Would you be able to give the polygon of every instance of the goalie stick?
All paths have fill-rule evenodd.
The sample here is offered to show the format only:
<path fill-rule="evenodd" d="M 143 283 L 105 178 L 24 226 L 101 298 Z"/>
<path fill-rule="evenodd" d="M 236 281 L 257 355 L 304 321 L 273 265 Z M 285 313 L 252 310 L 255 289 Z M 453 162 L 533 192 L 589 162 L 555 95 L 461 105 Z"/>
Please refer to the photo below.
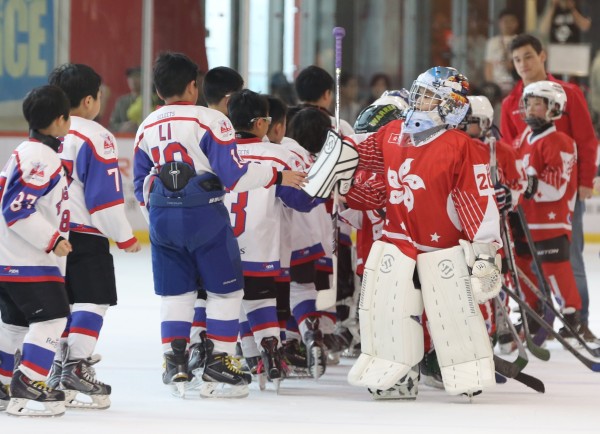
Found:
<path fill-rule="evenodd" d="M 321 290 L 317 292 L 316 301 L 316 310 L 325 310 L 335 305 L 337 300 L 338 251 L 339 242 L 338 217 L 339 185 L 336 183 L 333 189 L 333 202 L 331 215 L 333 228 L 333 239 L 332 266 L 333 270 L 330 288 Z M 340 123 L 340 80 L 342 60 L 342 40 L 345 35 L 345 30 L 341 27 L 335 27 L 333 30 L 333 35 L 335 39 L 335 128 L 339 135 L 341 130 Z"/>
<path fill-rule="evenodd" d="M 593 360 L 582 354 L 575 348 L 561 335 L 553 329 L 552 325 L 548 324 L 538 313 L 516 294 L 508 288 L 504 287 L 505 292 L 519 305 L 522 313 L 525 312 L 544 328 L 560 342 L 563 346 L 566 349 L 571 353 L 587 367 L 595 372 L 600 372 L 600 361 Z"/>

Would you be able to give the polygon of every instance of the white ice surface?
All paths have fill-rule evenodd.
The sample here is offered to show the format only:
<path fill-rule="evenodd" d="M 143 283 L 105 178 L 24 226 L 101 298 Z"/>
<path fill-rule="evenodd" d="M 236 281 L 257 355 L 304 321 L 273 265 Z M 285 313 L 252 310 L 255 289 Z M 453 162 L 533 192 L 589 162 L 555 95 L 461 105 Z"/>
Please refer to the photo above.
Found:
<path fill-rule="evenodd" d="M 140 254 L 127 254 L 114 250 L 120 303 L 108 312 L 97 348 L 104 360 L 97 366 L 98 378 L 113 386 L 112 407 L 103 411 L 70 410 L 61 418 L 16 418 L 0 413 L 0 434 L 114 434 L 121 433 L 168 434 L 259 433 L 370 433 L 377 434 L 448 433 L 473 434 L 492 433 L 600 433 L 600 374 L 591 371 L 555 342 L 550 343 L 551 361 L 543 362 L 531 357 L 525 372 L 544 380 L 546 393 L 541 395 L 514 381 L 499 385 L 477 397 L 470 403 L 466 397 L 454 397 L 422 385 L 415 402 L 374 402 L 365 390 L 348 385 L 345 377 L 353 361 L 342 359 L 342 365 L 330 367 L 320 380 L 288 380 L 283 383 L 279 396 L 272 391 L 260 392 L 254 383 L 249 398 L 235 400 L 213 399 L 180 399 L 173 397 L 161 382 L 162 362 L 159 319 L 159 297 L 153 293 L 149 246 L 145 246 Z M 592 303 L 591 329 L 600 334 L 600 245 L 588 245 L 585 256 Z"/>

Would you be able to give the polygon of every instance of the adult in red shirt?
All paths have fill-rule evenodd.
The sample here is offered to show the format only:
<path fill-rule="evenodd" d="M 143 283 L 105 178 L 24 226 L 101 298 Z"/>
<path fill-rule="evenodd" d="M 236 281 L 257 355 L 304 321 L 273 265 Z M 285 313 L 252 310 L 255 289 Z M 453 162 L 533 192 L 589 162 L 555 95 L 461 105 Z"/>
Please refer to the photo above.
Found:
<path fill-rule="evenodd" d="M 558 80 L 545 71 L 546 54 L 539 39 L 527 34 L 521 34 L 512 41 L 510 48 L 515 69 L 521 78 L 512 91 L 503 101 L 501 115 L 501 133 L 507 142 L 512 143 L 523 131 L 526 127 L 519 108 L 519 103 L 525 86 L 538 81 L 547 80 L 559 83 L 565 91 L 567 99 L 564 115 L 556 122 L 556 129 L 566 134 L 575 140 L 577 147 L 578 197 L 573 216 L 571 254 L 571 263 L 582 302 L 580 333 L 590 341 L 596 340 L 588 327 L 589 299 L 586 274 L 583 259 L 583 214 L 585 210 L 585 200 L 592 196 L 594 176 L 596 172 L 595 165 L 598 145 L 585 98 L 580 89 L 575 85 Z"/>

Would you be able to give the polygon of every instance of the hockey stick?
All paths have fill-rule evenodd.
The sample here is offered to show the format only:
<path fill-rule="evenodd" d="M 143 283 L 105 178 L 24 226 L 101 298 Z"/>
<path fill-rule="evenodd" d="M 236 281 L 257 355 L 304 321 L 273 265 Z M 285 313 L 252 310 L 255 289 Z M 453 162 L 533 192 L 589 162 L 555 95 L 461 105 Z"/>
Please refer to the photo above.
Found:
<path fill-rule="evenodd" d="M 514 255 L 514 248 L 510 234 L 510 229 L 507 223 L 506 211 L 500 211 L 501 224 L 500 231 L 503 242 L 505 255 L 508 262 L 508 266 L 513 281 L 517 288 L 519 294 L 522 294 L 517 277 L 516 266 Z M 536 357 L 545 361 L 549 360 L 551 354 L 545 349 L 540 347 L 532 338 L 525 315 L 521 315 L 522 323 L 527 346 L 531 353 Z M 509 328 L 519 348 L 519 357 L 513 362 L 522 364 L 521 370 L 528 362 L 527 356 L 520 339 L 499 297 L 496 297 L 496 304 L 502 308 L 501 314 L 503 314 L 505 321 Z M 497 185 L 498 179 L 497 157 L 496 146 L 496 140 L 493 136 L 489 138 L 490 158 L 490 173 L 493 185 Z"/>
<path fill-rule="evenodd" d="M 576 339 L 581 346 L 586 349 L 589 353 L 595 357 L 600 357 L 600 347 L 592 348 L 571 326 L 564 318 L 560 312 L 556 308 L 553 304 L 552 300 L 548 300 L 543 298 L 541 292 L 521 269 L 517 269 L 519 275 L 525 283 L 547 306 L 563 324 L 572 336 L 572 338 Z"/>
<path fill-rule="evenodd" d="M 545 393 L 545 386 L 543 382 L 537 378 L 515 369 L 515 367 L 510 363 L 494 355 L 494 360 L 497 376 L 500 375 L 503 379 L 509 378 L 513 379 L 540 393 Z M 497 383 L 501 383 L 506 382 L 501 380 L 499 382 L 497 377 Z"/>
<path fill-rule="evenodd" d="M 518 277 L 516 264 L 514 256 L 514 248 L 510 236 L 510 229 L 506 217 L 506 213 L 502 213 L 503 233 L 502 231 L 505 255 L 508 261 L 508 266 L 512 279 L 511 279 L 515 286 L 519 295 L 523 294 Z M 546 361 L 550 360 L 550 352 L 546 349 L 541 347 L 532 336 L 529 327 L 527 316 L 521 311 L 521 319 L 527 346 L 530 352 L 536 357 L 541 360 Z M 542 336 L 542 330 L 544 340 L 548 333 L 540 326 L 540 332 L 537 336 Z M 551 322 L 553 318 L 548 321 Z"/>
<path fill-rule="evenodd" d="M 529 360 L 525 349 L 520 339 L 517 331 L 514 325 L 510 319 L 506 310 L 503 302 L 499 296 L 494 298 L 495 308 L 496 306 L 497 317 L 500 317 L 500 321 L 504 321 L 508 328 L 512 336 L 514 341 L 517 345 L 518 353 L 516 360 L 511 363 L 518 367 L 520 371 L 528 364 Z"/>
<path fill-rule="evenodd" d="M 321 290 L 317 292 L 316 301 L 316 310 L 325 310 L 335 305 L 337 300 L 338 251 L 339 238 L 338 229 L 338 214 L 339 186 L 336 184 L 333 189 L 333 202 L 331 215 L 333 228 L 333 241 L 332 264 L 333 271 L 332 276 L 332 281 L 330 288 Z M 333 35 L 335 39 L 335 128 L 340 134 L 340 80 L 342 60 L 342 40 L 345 35 L 345 30 L 341 27 L 335 27 L 333 30 Z"/>
<path fill-rule="evenodd" d="M 589 358 L 582 354 L 575 348 L 561 335 L 553 329 L 552 325 L 548 324 L 544 319 L 540 317 L 538 313 L 516 294 L 510 289 L 505 287 L 504 289 L 509 296 L 519 305 L 522 313 L 525 312 L 529 315 L 559 341 L 563 346 L 566 349 L 571 353 L 586 366 L 594 372 L 600 372 L 600 361 L 596 361 Z"/>

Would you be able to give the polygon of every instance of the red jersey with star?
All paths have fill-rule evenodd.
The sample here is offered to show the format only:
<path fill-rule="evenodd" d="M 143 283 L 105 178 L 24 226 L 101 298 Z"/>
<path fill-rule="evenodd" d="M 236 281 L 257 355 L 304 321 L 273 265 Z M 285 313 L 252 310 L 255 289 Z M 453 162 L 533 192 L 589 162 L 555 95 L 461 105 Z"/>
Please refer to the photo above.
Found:
<path fill-rule="evenodd" d="M 383 174 L 386 181 L 386 200 L 384 205 L 387 212 L 383 233 L 384 239 L 396 245 L 408 256 L 415 258 L 418 253 L 453 247 L 462 239 L 486 243 L 495 242 L 501 245 L 499 230 L 499 216 L 494 197 L 494 191 L 489 174 L 489 156 L 471 139 L 464 133 L 457 130 L 442 130 L 417 146 L 413 145 L 409 135 L 401 133 L 402 121 L 393 121 L 363 141 L 354 144 L 360 155 L 358 169 Z M 358 186 L 349 192 L 348 204 L 361 201 L 362 192 Z"/>
<path fill-rule="evenodd" d="M 571 237 L 571 226 L 577 191 L 577 155 L 574 141 L 564 133 L 557 131 L 555 125 L 533 137 L 529 128 L 522 134 L 518 149 L 519 157 L 527 174 L 538 178 L 538 186 L 537 191 L 532 199 L 523 199 L 522 205 L 533 239 L 537 241 L 549 239 L 565 235 Z"/>

